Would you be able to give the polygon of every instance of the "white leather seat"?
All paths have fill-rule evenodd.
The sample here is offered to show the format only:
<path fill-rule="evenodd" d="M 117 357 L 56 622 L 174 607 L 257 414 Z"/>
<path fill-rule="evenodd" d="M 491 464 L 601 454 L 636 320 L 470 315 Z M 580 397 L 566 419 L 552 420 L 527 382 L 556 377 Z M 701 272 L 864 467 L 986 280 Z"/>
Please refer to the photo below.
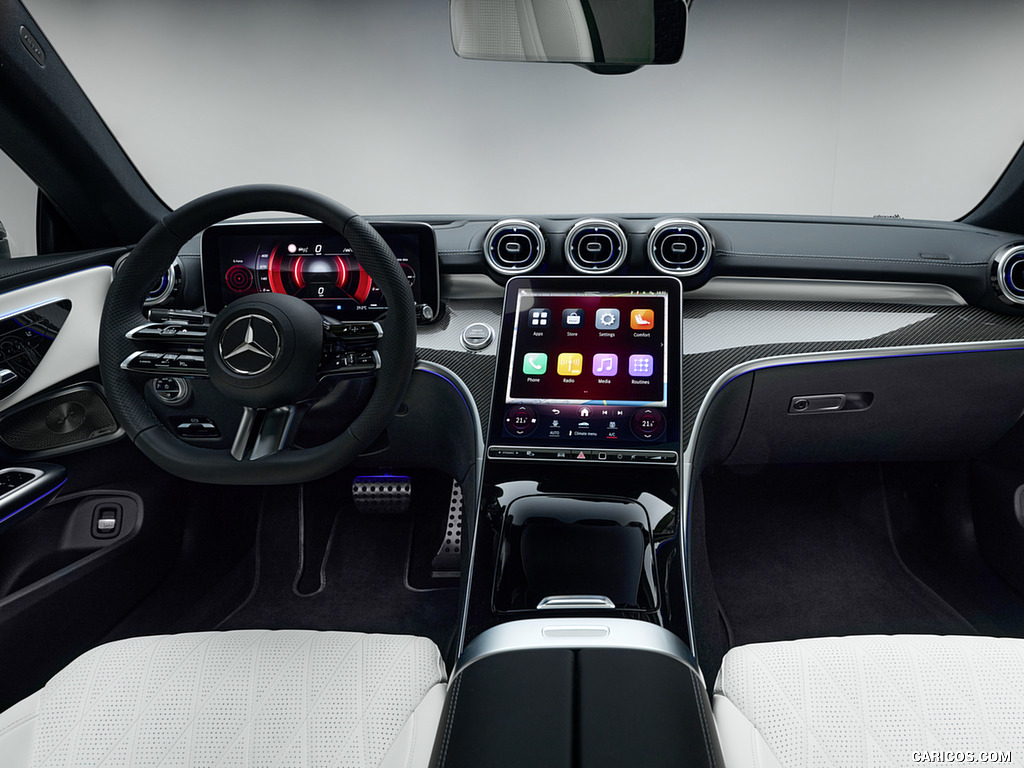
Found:
<path fill-rule="evenodd" d="M 429 640 L 417 637 L 334 632 L 245 630 L 134 638 L 107 644 L 87 652 L 59 673 L 40 691 L 0 715 L 0 764 L 5 768 L 85 768 L 89 766 L 304 766 L 323 765 L 407 767 L 428 765 L 444 701 L 446 673 L 436 646 Z"/>
<path fill-rule="evenodd" d="M 991 753 L 1011 753 L 1014 766 L 1024 764 L 1024 640 L 981 637 L 951 637 L 902 635 L 812 639 L 749 645 L 731 649 L 725 658 L 715 686 L 713 706 L 727 768 L 750 766 L 795 768 L 799 766 L 905 766 L 944 762 L 996 762 Z"/>

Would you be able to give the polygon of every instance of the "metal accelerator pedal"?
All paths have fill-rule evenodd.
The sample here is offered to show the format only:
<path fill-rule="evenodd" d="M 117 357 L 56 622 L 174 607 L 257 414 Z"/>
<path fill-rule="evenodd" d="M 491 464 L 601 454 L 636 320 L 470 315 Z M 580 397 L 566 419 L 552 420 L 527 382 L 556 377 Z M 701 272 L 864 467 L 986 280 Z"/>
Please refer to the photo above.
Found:
<path fill-rule="evenodd" d="M 462 523 L 463 507 L 463 492 L 458 482 L 453 480 L 444 540 L 432 561 L 433 578 L 447 578 L 458 577 L 460 573 Z"/>

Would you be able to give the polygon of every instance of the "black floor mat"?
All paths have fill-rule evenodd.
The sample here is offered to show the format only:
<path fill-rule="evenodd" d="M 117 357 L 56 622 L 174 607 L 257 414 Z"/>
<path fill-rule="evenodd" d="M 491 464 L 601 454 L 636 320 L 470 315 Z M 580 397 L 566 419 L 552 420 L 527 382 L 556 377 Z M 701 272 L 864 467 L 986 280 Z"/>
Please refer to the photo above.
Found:
<path fill-rule="evenodd" d="M 721 468 L 705 476 L 707 543 L 711 569 L 723 612 L 731 628 L 733 644 L 838 635 L 911 633 L 976 634 L 975 628 L 905 568 L 892 546 L 881 474 L 876 465 L 762 468 L 751 475 Z"/>
<path fill-rule="evenodd" d="M 349 488 L 336 477 L 306 486 L 301 506 L 297 487 L 270 489 L 260 517 L 258 575 L 254 590 L 244 604 L 219 624 L 218 629 L 257 628 L 302 628 L 414 634 L 432 638 L 444 652 L 457 626 L 458 589 L 414 591 L 405 582 L 413 513 L 359 513 L 352 504 Z M 305 535 L 329 536 L 331 541 L 312 546 L 299 532 L 305 528 Z M 299 584 L 307 592 L 312 581 L 319 581 L 321 570 L 323 586 L 312 594 L 299 594 Z M 301 558 L 312 554 L 316 561 L 301 563 Z M 325 525 L 325 517 L 333 517 L 332 525 Z"/>
<path fill-rule="evenodd" d="M 1004 581 L 983 558 L 976 534 L 975 517 L 994 513 L 984 497 L 972 497 L 972 472 L 967 464 L 906 464 L 883 467 L 893 533 L 897 548 L 906 565 L 940 595 L 980 632 L 985 635 L 1024 637 L 1024 598 Z M 981 482 L 985 489 L 996 487 L 990 475 L 981 475 Z"/>

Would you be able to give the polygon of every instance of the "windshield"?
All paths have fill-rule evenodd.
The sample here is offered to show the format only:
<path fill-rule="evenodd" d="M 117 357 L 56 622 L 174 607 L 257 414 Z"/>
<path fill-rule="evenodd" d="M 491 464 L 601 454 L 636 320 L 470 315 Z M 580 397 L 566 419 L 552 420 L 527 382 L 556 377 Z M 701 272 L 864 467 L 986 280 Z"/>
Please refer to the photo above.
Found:
<path fill-rule="evenodd" d="M 217 188 L 243 183 L 288 183 L 321 191 L 366 214 L 478 214 L 669 211 L 960 218 L 979 202 L 1007 166 L 1024 136 L 1024 99 L 1019 99 L 1017 45 L 1024 23 L 1024 2 L 788 0 L 697 0 L 691 12 L 686 47 L 680 64 L 603 77 L 571 65 L 519 64 L 460 60 L 452 51 L 447 0 L 294 0 L 288 3 L 259 0 L 28 0 L 30 10 L 147 180 L 171 207 Z"/>

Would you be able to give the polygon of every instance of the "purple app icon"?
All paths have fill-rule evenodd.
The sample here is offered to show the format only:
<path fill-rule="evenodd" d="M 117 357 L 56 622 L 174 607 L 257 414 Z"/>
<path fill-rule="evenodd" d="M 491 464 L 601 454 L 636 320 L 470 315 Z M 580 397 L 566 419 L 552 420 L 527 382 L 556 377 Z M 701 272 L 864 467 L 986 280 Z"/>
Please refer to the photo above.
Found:
<path fill-rule="evenodd" d="M 603 377 L 613 377 L 617 374 L 618 362 L 618 358 L 616 354 L 604 354 L 600 353 L 593 356 L 592 372 L 594 376 Z"/>
<path fill-rule="evenodd" d="M 629 372 L 630 376 L 639 377 L 647 377 L 653 375 L 654 363 L 654 358 L 650 355 L 631 355 L 629 358 Z"/>

